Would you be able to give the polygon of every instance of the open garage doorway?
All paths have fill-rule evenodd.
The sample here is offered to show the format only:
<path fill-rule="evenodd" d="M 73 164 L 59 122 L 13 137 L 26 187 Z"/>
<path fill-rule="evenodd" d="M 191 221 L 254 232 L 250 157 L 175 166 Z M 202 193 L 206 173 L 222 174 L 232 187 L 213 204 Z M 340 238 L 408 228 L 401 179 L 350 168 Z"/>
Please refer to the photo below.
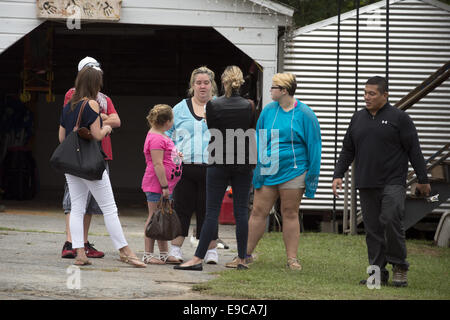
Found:
<path fill-rule="evenodd" d="M 115 130 L 112 136 L 113 160 L 110 165 L 112 183 L 119 208 L 129 204 L 145 207 L 145 198 L 140 188 L 145 162 L 142 150 L 147 130 L 146 114 L 153 105 L 163 103 L 173 106 L 187 96 L 188 84 L 192 70 L 205 64 L 216 73 L 216 82 L 221 92 L 220 76 L 227 65 L 238 65 L 249 80 L 245 89 L 250 98 L 260 101 L 262 69 L 254 64 L 253 60 L 212 28 L 186 27 L 100 23 L 83 24 L 82 30 L 68 30 L 64 24 L 47 21 L 26 36 L 42 45 L 29 47 L 24 37 L 0 55 L 0 93 L 2 121 L 7 122 L 14 118 L 19 128 L 23 127 L 18 107 L 30 117 L 25 137 L 19 150 L 29 150 L 35 166 L 28 172 L 33 178 L 32 194 L 35 201 L 61 206 L 65 178 L 50 168 L 49 159 L 57 143 L 57 131 L 65 94 L 73 85 L 77 72 L 78 61 L 86 56 L 93 56 L 99 61 L 104 72 L 104 86 L 102 92 L 110 96 L 121 119 L 121 127 Z M 30 92 L 29 101 L 23 103 L 19 101 L 23 88 L 24 61 L 31 61 L 38 73 L 45 74 L 45 69 L 51 69 L 51 77 L 45 76 L 47 84 L 51 83 L 51 94 L 45 91 Z M 0 146 L 4 152 L 0 156 L 1 185 L 6 195 L 5 179 L 20 180 L 23 173 L 6 166 L 5 159 L 11 150 L 16 150 L 8 132 L 0 132 Z M 11 119 L 5 116 L 11 112 L 15 113 Z"/>

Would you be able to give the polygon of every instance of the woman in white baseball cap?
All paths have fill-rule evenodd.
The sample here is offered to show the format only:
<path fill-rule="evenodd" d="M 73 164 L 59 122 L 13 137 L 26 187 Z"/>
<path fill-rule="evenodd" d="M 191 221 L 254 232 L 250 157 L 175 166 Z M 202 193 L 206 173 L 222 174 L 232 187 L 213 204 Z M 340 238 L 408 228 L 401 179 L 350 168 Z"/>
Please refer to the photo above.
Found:
<path fill-rule="evenodd" d="M 95 59 L 91 57 L 87 56 L 81 60 L 80 61 L 78 65 L 78 71 L 80 71 L 85 67 L 89 66 L 99 71 L 102 71 L 100 67 L 100 63 Z"/>

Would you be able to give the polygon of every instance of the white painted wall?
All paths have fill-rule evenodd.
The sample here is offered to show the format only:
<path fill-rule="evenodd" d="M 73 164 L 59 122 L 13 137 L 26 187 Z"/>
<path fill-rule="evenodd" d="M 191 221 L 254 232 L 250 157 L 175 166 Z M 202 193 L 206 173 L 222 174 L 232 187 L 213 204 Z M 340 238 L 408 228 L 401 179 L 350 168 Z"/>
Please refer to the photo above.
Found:
<path fill-rule="evenodd" d="M 214 27 L 221 34 L 264 68 L 263 75 L 263 106 L 270 102 L 270 89 L 272 76 L 277 72 L 278 46 L 278 26 L 286 26 L 291 20 L 292 11 L 283 7 L 274 7 L 277 5 L 268 1 L 249 1 L 221 0 L 217 2 L 212 0 L 192 0 L 188 1 L 180 0 L 156 1 L 134 0 L 123 1 L 120 23 L 196 26 Z M 261 7 L 258 3 L 269 5 L 272 9 Z M 274 11 L 275 8 L 289 15 Z"/>
<path fill-rule="evenodd" d="M 42 23 L 43 21 L 36 18 L 36 1 L 32 0 L 0 0 L 0 54 L 9 47 L 24 36 Z"/>
<path fill-rule="evenodd" d="M 272 77 L 277 70 L 278 48 L 278 26 L 285 26 L 290 23 L 293 10 L 275 2 L 259 0 L 250 1 L 236 0 L 155 0 L 151 1 L 145 0 L 123 0 L 122 5 L 120 23 L 184 26 L 196 26 L 213 27 L 220 33 L 250 57 L 256 61 L 264 68 L 263 79 L 263 106 L 271 101 L 269 91 Z M 36 18 L 36 0 L 0 0 L 0 54 L 10 46 L 44 21 Z"/>

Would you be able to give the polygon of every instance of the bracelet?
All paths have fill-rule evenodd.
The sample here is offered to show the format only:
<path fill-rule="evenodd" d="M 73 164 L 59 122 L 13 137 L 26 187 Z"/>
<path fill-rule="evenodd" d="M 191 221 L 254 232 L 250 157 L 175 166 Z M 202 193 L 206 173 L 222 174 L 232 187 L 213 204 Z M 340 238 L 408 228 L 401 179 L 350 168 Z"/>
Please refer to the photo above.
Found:
<path fill-rule="evenodd" d="M 161 186 L 161 189 L 168 189 L 168 185 L 166 186 Z"/>

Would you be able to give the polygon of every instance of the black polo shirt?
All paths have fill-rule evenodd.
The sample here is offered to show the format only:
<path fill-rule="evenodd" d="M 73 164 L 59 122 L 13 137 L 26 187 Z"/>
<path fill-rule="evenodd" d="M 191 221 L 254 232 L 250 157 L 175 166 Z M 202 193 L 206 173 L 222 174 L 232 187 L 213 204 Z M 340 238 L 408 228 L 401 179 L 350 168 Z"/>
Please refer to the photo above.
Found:
<path fill-rule="evenodd" d="M 406 185 L 406 181 L 409 159 L 416 173 L 419 183 L 428 183 L 425 161 L 422 154 L 415 126 L 408 114 L 386 103 L 374 116 L 365 108 L 355 113 L 352 118 L 343 141 L 343 145 L 333 178 L 342 178 L 353 160 L 355 160 L 355 176 L 356 188 L 377 188 L 389 185 Z"/>

